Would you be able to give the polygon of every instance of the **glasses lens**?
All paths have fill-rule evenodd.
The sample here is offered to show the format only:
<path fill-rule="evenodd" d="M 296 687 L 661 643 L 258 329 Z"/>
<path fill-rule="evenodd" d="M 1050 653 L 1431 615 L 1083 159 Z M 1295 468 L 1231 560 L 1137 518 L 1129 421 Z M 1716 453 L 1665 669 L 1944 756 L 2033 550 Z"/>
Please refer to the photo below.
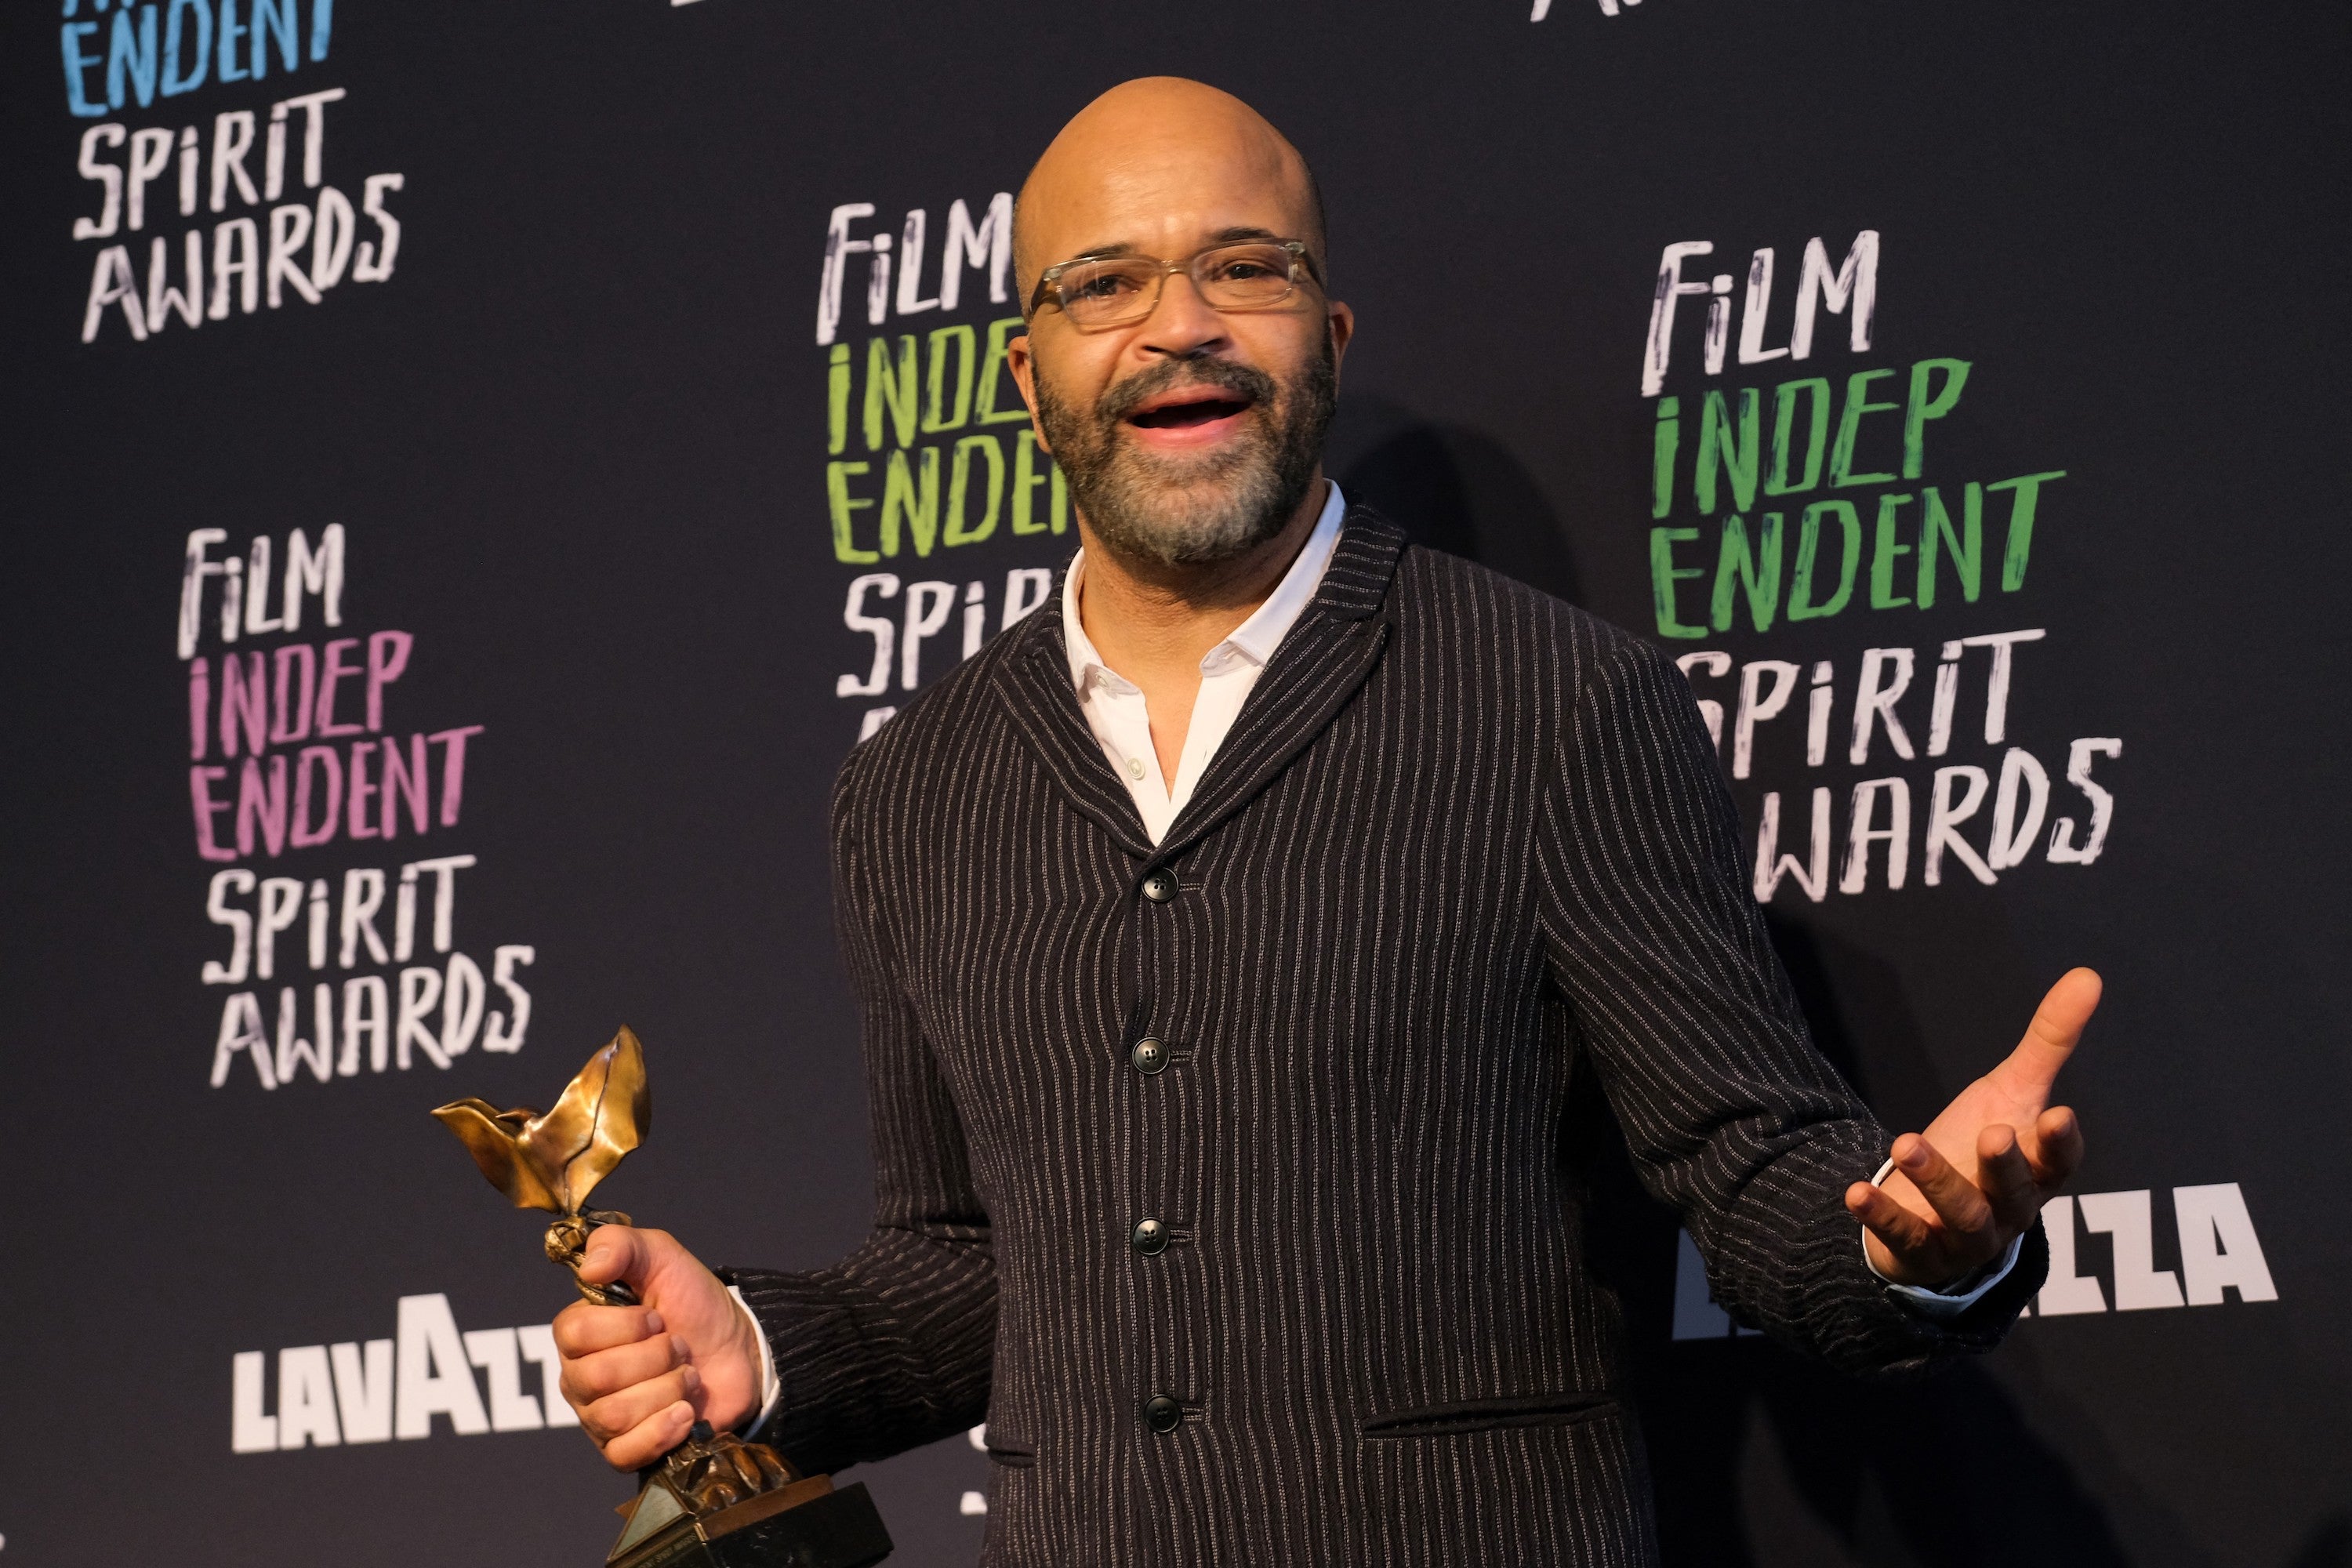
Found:
<path fill-rule="evenodd" d="M 1157 265 L 1145 258 L 1112 258 L 1072 263 L 1062 272 L 1055 285 L 1058 302 L 1075 324 L 1082 326 L 1108 325 L 1138 314 L 1148 309 L 1159 271 Z"/>
<path fill-rule="evenodd" d="M 1264 308 L 1279 302 L 1292 291 L 1292 254 L 1281 246 L 1269 244 L 1244 244 L 1212 250 L 1198 258 L 1192 271 L 1204 298 L 1213 307 L 1234 310 Z"/>

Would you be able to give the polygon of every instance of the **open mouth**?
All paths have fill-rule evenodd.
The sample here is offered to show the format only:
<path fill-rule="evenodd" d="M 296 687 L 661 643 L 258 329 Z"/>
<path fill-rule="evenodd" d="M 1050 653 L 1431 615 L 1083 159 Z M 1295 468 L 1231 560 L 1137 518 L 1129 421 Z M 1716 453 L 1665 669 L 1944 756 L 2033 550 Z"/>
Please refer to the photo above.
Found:
<path fill-rule="evenodd" d="M 1127 416 L 1127 422 L 1143 429 L 1185 430 L 1198 428 L 1238 416 L 1253 406 L 1249 399 L 1234 396 L 1218 389 L 1202 389 L 1176 392 L 1155 399 Z"/>

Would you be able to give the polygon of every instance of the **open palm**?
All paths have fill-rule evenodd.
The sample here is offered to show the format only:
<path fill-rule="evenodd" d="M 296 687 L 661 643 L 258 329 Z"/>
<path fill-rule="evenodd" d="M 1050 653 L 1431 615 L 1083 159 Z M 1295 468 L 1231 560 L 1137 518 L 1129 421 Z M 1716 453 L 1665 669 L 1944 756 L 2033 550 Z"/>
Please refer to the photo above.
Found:
<path fill-rule="evenodd" d="M 2060 1191 L 2080 1164 L 2084 1141 L 2073 1110 L 2050 1104 L 2057 1075 L 2074 1051 L 2100 999 L 2103 983 L 2094 971 L 2079 967 L 2062 977 L 2044 997 L 2023 1037 L 2008 1058 L 1966 1088 L 1924 1131 L 1897 1137 L 1891 1151 L 1895 1168 L 1882 1184 L 1856 1182 L 1845 1194 L 1846 1208 L 1863 1223 L 1871 1262 L 1883 1275 L 1903 1283 L 1937 1287 L 1958 1281 L 2000 1257 L 2015 1237 L 2032 1226 L 2043 1202 Z"/>

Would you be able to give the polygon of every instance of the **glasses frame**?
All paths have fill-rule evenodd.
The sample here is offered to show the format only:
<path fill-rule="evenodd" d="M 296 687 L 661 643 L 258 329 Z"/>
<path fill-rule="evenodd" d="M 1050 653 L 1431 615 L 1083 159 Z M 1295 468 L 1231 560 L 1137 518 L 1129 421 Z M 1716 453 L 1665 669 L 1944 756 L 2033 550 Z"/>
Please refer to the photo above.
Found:
<path fill-rule="evenodd" d="M 1129 316 L 1089 325 L 1072 324 L 1080 331 L 1105 331 L 1147 320 L 1158 308 L 1169 277 L 1180 272 L 1191 275 L 1202 258 L 1214 253 L 1251 246 L 1269 246 L 1286 252 L 1289 258 L 1288 285 L 1282 295 L 1259 306 L 1229 307 L 1211 305 L 1221 313 L 1250 313 L 1280 308 L 1298 292 L 1301 274 L 1319 289 L 1324 284 L 1308 245 L 1301 239 L 1231 239 L 1208 246 L 1178 261 L 1129 254 L 1086 254 L 1050 266 L 1043 271 L 1029 300 L 1028 313 L 1033 320 L 1049 302 L 1066 317 L 1069 311 L 1055 288 L 1066 270 L 1084 264 L 1112 261 L 1147 261 L 1158 268 L 1150 294 L 1141 310 Z M 1196 289 L 1207 296 L 1198 277 L 1192 278 Z"/>

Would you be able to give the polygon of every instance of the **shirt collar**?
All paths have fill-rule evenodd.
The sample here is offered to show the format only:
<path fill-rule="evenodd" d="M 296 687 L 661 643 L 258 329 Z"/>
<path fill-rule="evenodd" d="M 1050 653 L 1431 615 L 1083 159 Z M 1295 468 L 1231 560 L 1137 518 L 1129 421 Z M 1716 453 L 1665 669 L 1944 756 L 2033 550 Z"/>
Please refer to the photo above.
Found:
<path fill-rule="evenodd" d="M 1313 597 L 1328 568 L 1341 530 L 1347 506 L 1339 486 L 1333 481 L 1314 529 L 1275 590 L 1246 620 L 1202 658 L 1202 673 L 1213 673 L 1236 654 L 1263 668 Z M 1096 674 L 1124 686 L 1130 684 L 1106 665 L 1083 628 L 1079 606 L 1086 555 L 1082 547 L 1074 556 L 1065 577 L 1061 610 L 1073 685 L 1082 691 Z"/>

